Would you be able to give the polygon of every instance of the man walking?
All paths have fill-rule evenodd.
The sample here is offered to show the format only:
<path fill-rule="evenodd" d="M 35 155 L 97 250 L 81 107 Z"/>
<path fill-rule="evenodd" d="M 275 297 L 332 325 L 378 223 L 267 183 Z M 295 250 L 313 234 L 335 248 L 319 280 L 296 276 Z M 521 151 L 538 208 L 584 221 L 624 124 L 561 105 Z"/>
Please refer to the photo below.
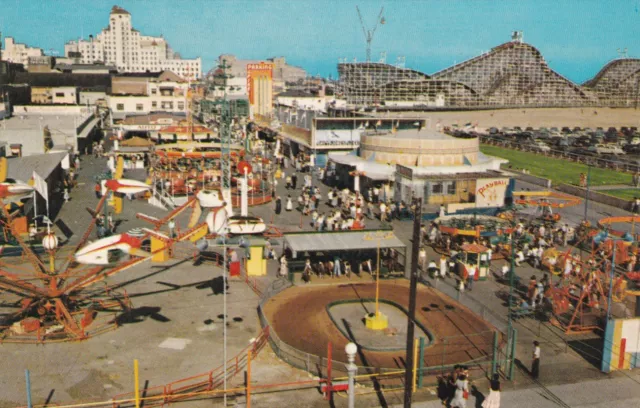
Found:
<path fill-rule="evenodd" d="M 341 276 L 341 262 L 340 258 L 336 256 L 334 259 L 333 277 L 337 277 L 336 278 Z"/>
<path fill-rule="evenodd" d="M 297 175 L 295 172 L 291 177 L 291 183 L 292 189 L 294 189 L 295 190 L 297 186 Z"/>
<path fill-rule="evenodd" d="M 419 261 L 420 269 L 421 267 L 423 273 L 426 272 L 427 262 L 427 256 L 426 249 L 423 247 L 421 247 L 419 251 Z"/>
<path fill-rule="evenodd" d="M 476 272 L 476 268 L 474 265 L 470 265 L 468 269 L 468 284 L 467 282 L 468 290 L 471 291 L 472 291 L 473 283 L 475 279 Z"/>
<path fill-rule="evenodd" d="M 173 219 L 170 219 L 168 225 L 169 230 L 170 238 L 174 238 L 175 223 Z"/>
<path fill-rule="evenodd" d="M 541 352 L 538 341 L 533 341 L 533 347 L 534 345 L 532 356 L 532 367 L 531 372 L 532 378 L 536 380 L 539 378 L 540 356 Z"/>
<path fill-rule="evenodd" d="M 282 197 L 278 196 L 275 201 L 275 214 L 280 216 L 282 208 L 281 198 Z"/>

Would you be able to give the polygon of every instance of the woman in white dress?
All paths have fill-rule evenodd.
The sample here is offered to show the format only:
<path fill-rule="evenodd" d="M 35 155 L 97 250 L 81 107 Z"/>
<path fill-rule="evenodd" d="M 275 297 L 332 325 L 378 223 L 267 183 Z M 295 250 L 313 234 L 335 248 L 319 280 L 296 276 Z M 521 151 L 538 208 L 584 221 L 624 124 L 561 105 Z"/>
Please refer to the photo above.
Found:
<path fill-rule="evenodd" d="M 465 395 L 468 399 L 468 394 L 469 390 L 468 385 L 468 381 L 465 375 L 463 374 L 458 377 L 455 383 L 456 387 L 454 397 L 450 405 L 452 407 L 462 408 L 466 408 L 466 400 Z"/>
<path fill-rule="evenodd" d="M 280 276 L 284 277 L 287 276 L 288 276 L 288 264 L 285 255 L 283 255 L 280 260 Z"/>
<path fill-rule="evenodd" d="M 287 199 L 286 208 L 285 206 L 286 211 L 292 211 L 293 208 L 292 203 L 291 197 L 292 196 L 288 195 Z"/>
<path fill-rule="evenodd" d="M 500 408 L 500 403 L 501 397 L 500 395 L 501 387 L 499 379 L 499 374 L 493 374 L 493 378 L 490 383 L 490 391 L 488 397 L 484 400 L 482 404 L 482 408 Z"/>
<path fill-rule="evenodd" d="M 447 274 L 447 270 L 448 262 L 446 256 L 443 254 L 440 259 L 440 268 L 439 266 L 440 271 L 440 275 L 443 279 Z"/>

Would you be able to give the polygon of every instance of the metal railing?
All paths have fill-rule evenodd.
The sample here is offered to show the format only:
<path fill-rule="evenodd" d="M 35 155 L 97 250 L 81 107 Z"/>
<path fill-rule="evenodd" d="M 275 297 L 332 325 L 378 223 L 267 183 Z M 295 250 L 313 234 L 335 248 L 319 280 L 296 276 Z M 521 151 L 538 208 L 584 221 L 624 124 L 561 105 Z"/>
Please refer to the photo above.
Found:
<path fill-rule="evenodd" d="M 433 288 L 441 293 L 465 306 L 480 316 L 485 320 L 490 323 L 503 334 L 507 333 L 508 323 L 505 317 L 501 316 L 492 310 L 481 301 L 476 299 L 467 292 L 461 292 L 452 284 L 446 281 L 436 279 L 433 283 L 422 276 L 421 275 L 420 280 L 421 283 Z"/>
<path fill-rule="evenodd" d="M 249 356 L 249 350 L 253 359 L 268 341 L 270 329 L 267 325 L 259 334 L 254 342 L 245 348 L 236 355 L 227 361 L 226 372 L 223 365 L 222 365 L 208 372 L 175 381 L 167 384 L 145 389 L 144 394 L 146 398 L 156 397 L 156 400 L 144 405 L 148 407 L 161 406 L 185 399 L 192 398 L 194 393 L 214 390 L 221 387 L 224 382 L 224 378 L 230 379 L 245 369 Z M 117 395 L 112 398 L 112 408 L 126 408 L 135 407 L 134 401 L 135 393 L 131 392 Z M 129 401 L 126 403 L 117 402 L 123 400 Z"/>

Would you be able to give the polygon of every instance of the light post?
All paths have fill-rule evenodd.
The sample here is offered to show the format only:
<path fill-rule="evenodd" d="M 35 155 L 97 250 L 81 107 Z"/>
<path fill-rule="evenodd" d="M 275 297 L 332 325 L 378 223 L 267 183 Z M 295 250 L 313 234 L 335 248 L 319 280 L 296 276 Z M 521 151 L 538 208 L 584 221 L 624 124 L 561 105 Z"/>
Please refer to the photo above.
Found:
<path fill-rule="evenodd" d="M 42 245 L 47 251 L 49 256 L 49 267 L 51 275 L 55 274 L 55 260 L 54 253 L 58 246 L 58 239 L 55 234 L 51 232 L 49 226 L 49 231 L 45 237 L 43 238 Z"/>
<path fill-rule="evenodd" d="M 411 368 L 415 368 L 414 363 L 414 341 L 416 298 L 417 294 L 418 268 L 418 254 L 421 242 L 420 230 L 422 218 L 422 198 L 417 198 L 413 201 L 415 206 L 414 219 L 413 237 L 411 259 L 409 300 L 407 333 L 405 361 L 406 360 L 404 392 L 404 408 L 410 408 L 412 404 L 412 396 L 415 372 Z"/>
<path fill-rule="evenodd" d="M 376 278 L 375 312 L 374 316 L 368 313 L 365 317 L 365 324 L 368 329 L 375 330 L 383 330 L 388 327 L 388 317 L 379 311 L 379 302 L 380 260 L 380 240 L 390 238 L 393 236 L 393 232 L 386 232 L 378 231 L 375 233 L 365 235 L 365 240 L 376 240 L 377 242 Z"/>
<path fill-rule="evenodd" d="M 227 301 L 226 297 L 227 287 L 227 266 L 228 262 L 227 255 L 227 247 L 226 242 L 227 236 L 225 232 L 219 236 L 222 238 L 223 248 L 223 280 L 222 284 L 223 292 L 223 368 L 224 372 L 223 381 L 223 392 L 224 406 L 227 407 Z"/>
<path fill-rule="evenodd" d="M 355 376 L 357 372 L 357 367 L 355 363 L 355 356 L 358 350 L 357 345 L 351 342 L 346 345 L 345 350 L 348 360 L 347 370 L 348 372 L 348 408 L 355 408 Z"/>

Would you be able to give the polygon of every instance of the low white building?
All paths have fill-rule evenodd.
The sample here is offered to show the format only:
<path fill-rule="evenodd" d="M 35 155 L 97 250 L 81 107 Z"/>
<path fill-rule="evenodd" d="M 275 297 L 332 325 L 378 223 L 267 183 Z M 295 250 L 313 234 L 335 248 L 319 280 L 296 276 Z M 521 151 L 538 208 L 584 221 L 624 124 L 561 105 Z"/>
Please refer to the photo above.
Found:
<path fill-rule="evenodd" d="M 29 62 L 29 57 L 34 57 L 43 56 L 43 50 L 39 48 L 30 47 L 25 44 L 15 42 L 14 38 L 10 37 L 5 37 L 5 45 L 1 52 L 2 59 L 10 62 L 22 64 L 26 67 Z"/>
<path fill-rule="evenodd" d="M 112 81 L 112 91 L 107 97 L 108 108 L 113 112 L 114 119 L 121 119 L 131 115 L 145 115 L 157 111 L 180 113 L 185 113 L 187 109 L 187 96 L 189 85 L 184 79 L 169 71 L 159 73 L 113 76 Z"/>
<path fill-rule="evenodd" d="M 4 141 L 11 146 L 21 145 L 22 156 L 27 156 L 45 153 L 52 150 L 60 150 L 78 152 L 89 146 L 97 137 L 97 125 L 100 119 L 94 116 L 91 109 L 77 105 L 73 106 L 55 105 L 31 105 L 27 106 L 14 106 L 14 113 L 13 117 L 0 121 L 0 142 Z"/>
<path fill-rule="evenodd" d="M 338 104 L 334 96 L 325 96 L 323 90 L 318 94 L 314 94 L 297 90 L 291 90 L 280 93 L 276 97 L 276 104 L 300 109 L 324 112 L 327 110 L 327 105 L 331 105 L 333 107 L 339 107 Z"/>

